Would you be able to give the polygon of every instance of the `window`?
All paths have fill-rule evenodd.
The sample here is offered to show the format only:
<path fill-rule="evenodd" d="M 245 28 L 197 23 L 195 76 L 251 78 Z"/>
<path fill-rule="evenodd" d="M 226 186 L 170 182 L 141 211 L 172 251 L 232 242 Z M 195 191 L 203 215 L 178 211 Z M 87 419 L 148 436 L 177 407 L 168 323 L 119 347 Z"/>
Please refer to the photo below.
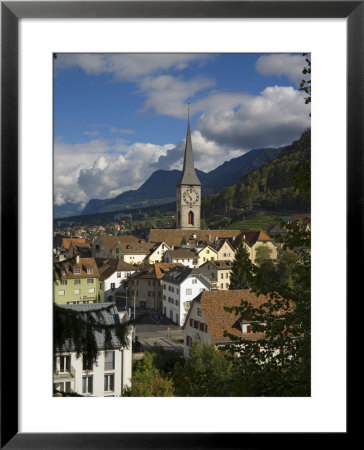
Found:
<path fill-rule="evenodd" d="M 230 284 L 226 283 L 225 284 L 226 289 L 229 289 L 229 285 Z"/>
<path fill-rule="evenodd" d="M 65 291 L 63 290 L 58 290 L 58 295 L 60 296 L 64 296 L 65 295 Z"/>
<path fill-rule="evenodd" d="M 87 268 L 87 274 L 91 274 L 93 271 L 93 269 L 91 268 Z"/>
<path fill-rule="evenodd" d="M 225 277 L 226 279 L 229 278 L 229 274 L 230 273 L 226 272 Z"/>
<path fill-rule="evenodd" d="M 81 283 L 81 280 L 77 279 L 75 281 L 74 279 L 74 284 L 77 285 Z"/>
<path fill-rule="evenodd" d="M 245 332 L 250 333 L 251 333 L 251 325 L 247 325 L 246 329 L 248 330 Z"/>
<path fill-rule="evenodd" d="M 93 392 L 93 377 L 92 375 L 90 376 L 83 376 L 82 379 L 82 393 L 87 394 L 92 394 Z"/>
<path fill-rule="evenodd" d="M 197 279 L 195 278 L 192 279 L 192 284 L 196 284 L 197 283 Z"/>
<path fill-rule="evenodd" d="M 223 289 L 223 285 L 224 286 L 222 282 L 220 285 L 221 289 Z"/>
<path fill-rule="evenodd" d="M 115 352 L 113 351 L 106 351 L 105 354 L 105 365 L 104 369 L 107 370 L 114 370 L 115 368 Z"/>
<path fill-rule="evenodd" d="M 118 255 L 119 251 L 119 248 L 115 248 L 115 251 Z"/>
<path fill-rule="evenodd" d="M 197 329 L 198 329 L 199 325 L 199 321 L 196 321 L 195 319 L 194 324 L 194 328 Z"/>
<path fill-rule="evenodd" d="M 202 311 L 201 308 L 197 308 L 197 315 L 200 316 L 202 315 Z"/>
<path fill-rule="evenodd" d="M 117 278 L 121 278 L 121 272 L 117 272 Z"/>
<path fill-rule="evenodd" d="M 206 254 L 209 254 L 211 252 L 208 250 L 206 250 Z"/>
<path fill-rule="evenodd" d="M 105 374 L 104 377 L 104 391 L 114 391 L 114 374 Z"/>
<path fill-rule="evenodd" d="M 200 323 L 200 331 L 205 332 L 207 332 L 207 325 L 203 323 Z"/>
<path fill-rule="evenodd" d="M 95 288 L 89 288 L 88 291 L 88 293 L 95 293 Z"/>
<path fill-rule="evenodd" d="M 194 215 L 192 211 L 191 210 L 188 214 L 188 224 L 193 225 L 194 225 Z"/>
<path fill-rule="evenodd" d="M 73 273 L 76 274 L 81 274 L 81 269 L 77 268 L 74 268 Z"/>
<path fill-rule="evenodd" d="M 223 278 L 224 278 L 224 274 L 222 272 L 220 277 Z"/>
<path fill-rule="evenodd" d="M 60 372 L 70 372 L 70 355 L 63 355 L 61 356 L 60 357 Z"/>
<path fill-rule="evenodd" d="M 193 327 L 193 320 L 191 317 L 190 322 L 190 326 Z"/>
<path fill-rule="evenodd" d="M 114 290 L 115 288 L 115 283 L 111 283 L 111 289 Z"/>
<path fill-rule="evenodd" d="M 71 392 L 71 382 L 62 382 L 58 383 L 54 383 L 54 389 L 60 392 L 64 392 L 69 393 Z"/>
<path fill-rule="evenodd" d="M 74 290 L 74 294 L 75 294 L 79 295 L 80 293 L 80 289 L 76 289 Z"/>
<path fill-rule="evenodd" d="M 192 289 L 188 289 L 190 288 L 186 289 L 186 295 L 192 295 Z"/>
<path fill-rule="evenodd" d="M 92 277 L 91 279 L 87 279 L 87 283 L 89 284 L 93 284 L 94 281 Z"/>
<path fill-rule="evenodd" d="M 67 285 L 67 280 L 61 280 L 61 285 Z"/>

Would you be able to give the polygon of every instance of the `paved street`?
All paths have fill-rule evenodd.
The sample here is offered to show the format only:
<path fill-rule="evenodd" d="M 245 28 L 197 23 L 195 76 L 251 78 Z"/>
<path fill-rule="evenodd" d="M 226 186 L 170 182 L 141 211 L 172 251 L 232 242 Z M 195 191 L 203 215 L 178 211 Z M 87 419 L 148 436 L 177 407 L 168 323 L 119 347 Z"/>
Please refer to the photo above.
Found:
<path fill-rule="evenodd" d="M 140 319 L 141 322 L 135 325 L 135 332 L 136 340 L 138 341 L 146 348 L 150 346 L 152 347 L 156 345 L 166 350 L 175 350 L 181 352 L 183 351 L 183 336 L 181 327 L 171 321 L 171 320 L 160 314 L 144 310 L 136 310 L 136 317 Z M 118 310 L 123 311 L 124 307 L 121 306 Z M 133 316 L 133 311 L 130 312 Z"/>

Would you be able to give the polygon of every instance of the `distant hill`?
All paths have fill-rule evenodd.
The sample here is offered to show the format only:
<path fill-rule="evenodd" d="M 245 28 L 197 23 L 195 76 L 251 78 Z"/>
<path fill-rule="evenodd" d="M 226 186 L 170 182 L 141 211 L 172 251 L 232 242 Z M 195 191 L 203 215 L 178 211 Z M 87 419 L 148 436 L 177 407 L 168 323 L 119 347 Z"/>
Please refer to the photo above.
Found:
<path fill-rule="evenodd" d="M 57 218 L 73 216 L 75 216 L 83 213 L 82 212 L 83 208 L 81 203 L 76 203 L 68 202 L 62 205 L 54 205 L 53 210 L 54 217 Z"/>
<path fill-rule="evenodd" d="M 158 170 L 153 173 L 139 189 L 127 191 L 114 198 L 102 200 L 98 199 L 93 199 L 88 202 L 81 214 L 88 214 L 110 212 L 166 204 L 175 201 L 176 195 L 176 185 L 182 171 L 176 170 Z M 243 155 L 226 162 L 215 169 L 207 173 L 196 170 L 198 176 L 202 184 L 202 196 L 207 195 L 221 191 L 224 187 L 232 185 L 244 175 L 260 167 L 265 163 L 273 159 L 281 152 L 281 148 L 268 148 L 266 149 L 257 149 L 250 151 Z"/>
<path fill-rule="evenodd" d="M 311 133 L 309 129 L 296 141 L 291 144 L 280 149 L 280 154 L 275 158 L 264 164 L 259 168 L 247 174 L 234 184 L 223 189 L 220 193 L 204 197 L 202 201 L 202 215 L 208 223 L 214 216 L 225 216 L 232 212 L 254 206 L 271 211 L 287 211 L 310 212 L 310 201 L 304 198 L 302 194 L 293 188 L 290 180 L 295 174 L 295 169 L 299 166 L 305 170 L 305 181 L 307 188 L 310 183 Z"/>

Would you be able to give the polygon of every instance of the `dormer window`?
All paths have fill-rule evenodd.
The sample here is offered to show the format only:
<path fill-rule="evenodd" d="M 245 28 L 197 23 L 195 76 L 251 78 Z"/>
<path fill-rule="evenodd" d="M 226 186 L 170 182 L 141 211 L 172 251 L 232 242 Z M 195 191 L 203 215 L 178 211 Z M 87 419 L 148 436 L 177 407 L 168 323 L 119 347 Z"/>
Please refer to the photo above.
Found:
<path fill-rule="evenodd" d="M 81 274 L 81 269 L 79 268 L 74 268 L 73 272 L 75 273 L 73 274 Z"/>
<path fill-rule="evenodd" d="M 93 272 L 92 268 L 87 268 L 87 274 L 91 274 Z"/>

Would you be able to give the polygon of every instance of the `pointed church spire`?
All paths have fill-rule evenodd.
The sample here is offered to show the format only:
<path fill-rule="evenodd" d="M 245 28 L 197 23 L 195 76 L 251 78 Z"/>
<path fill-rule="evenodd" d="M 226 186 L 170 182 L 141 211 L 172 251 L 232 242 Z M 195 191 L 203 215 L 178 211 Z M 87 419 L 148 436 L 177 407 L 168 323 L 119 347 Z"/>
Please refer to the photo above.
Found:
<path fill-rule="evenodd" d="M 190 128 L 190 124 L 189 117 L 190 108 L 188 105 L 188 122 L 186 140 L 185 149 L 183 170 L 180 178 L 177 185 L 202 185 L 196 174 L 194 166 L 193 154 L 192 149 L 192 144 Z"/>

